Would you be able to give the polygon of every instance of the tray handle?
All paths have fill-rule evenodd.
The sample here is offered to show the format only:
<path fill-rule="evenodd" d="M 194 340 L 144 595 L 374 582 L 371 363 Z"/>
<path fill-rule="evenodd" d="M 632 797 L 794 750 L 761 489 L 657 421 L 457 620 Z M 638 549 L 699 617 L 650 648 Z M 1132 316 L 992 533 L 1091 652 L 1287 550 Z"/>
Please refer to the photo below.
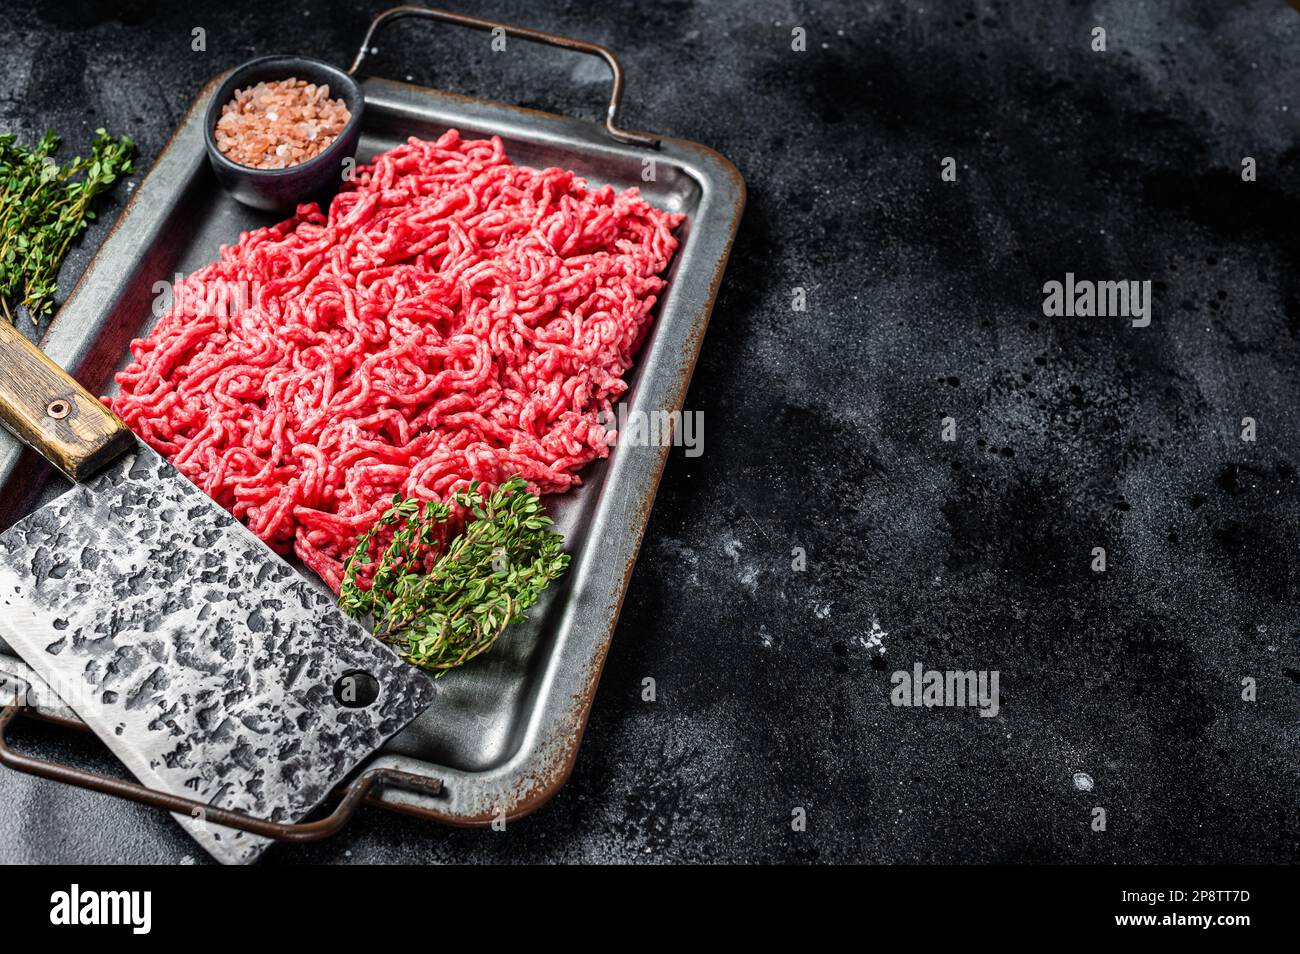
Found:
<path fill-rule="evenodd" d="M 507 35 L 598 57 L 605 61 L 612 73 L 612 86 L 604 126 L 609 135 L 615 140 L 627 144 L 658 148 L 661 140 L 647 134 L 629 131 L 618 126 L 617 122 L 624 85 L 624 73 L 620 62 L 611 50 L 599 44 L 519 26 L 438 9 L 412 6 L 392 7 L 381 12 L 372 20 L 348 74 L 355 76 L 366 59 L 377 31 L 391 20 L 407 17 L 422 17 L 487 32 L 499 29 Z"/>
<path fill-rule="evenodd" d="M 367 769 L 346 786 L 335 790 L 340 802 L 329 815 L 311 822 L 285 823 L 270 821 L 241 812 L 221 809 L 204 802 L 156 790 L 140 784 L 29 756 L 12 749 L 6 737 L 8 728 L 25 707 L 14 703 L 0 707 L 0 763 L 14 770 L 132 801 L 150 805 L 190 817 L 203 818 L 206 822 L 282 841 L 300 843 L 320 840 L 336 833 L 346 825 L 377 783 L 435 795 L 442 793 L 441 780 L 383 767 Z M 86 730 L 84 723 L 41 714 L 39 718 L 65 727 Z"/>

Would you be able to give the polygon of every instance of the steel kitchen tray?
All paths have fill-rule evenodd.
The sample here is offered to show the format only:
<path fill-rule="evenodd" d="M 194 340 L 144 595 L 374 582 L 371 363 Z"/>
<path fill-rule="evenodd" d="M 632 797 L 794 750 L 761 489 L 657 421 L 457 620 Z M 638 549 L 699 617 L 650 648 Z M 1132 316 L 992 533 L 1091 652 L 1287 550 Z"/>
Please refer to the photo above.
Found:
<path fill-rule="evenodd" d="M 440 680 L 434 706 L 391 741 L 345 786 L 334 814 L 304 826 L 278 826 L 235 818 L 210 819 L 289 840 L 307 840 L 336 831 L 361 801 L 451 824 L 470 825 L 523 816 L 550 799 L 571 771 L 669 447 L 619 445 L 584 471 L 582 487 L 547 502 L 574 558 L 569 573 L 534 611 L 487 655 Z M 746 187 L 733 164 L 697 143 L 624 131 L 617 124 L 624 75 L 616 57 L 602 46 L 505 24 L 419 7 L 387 9 L 373 20 L 350 72 L 358 73 L 378 29 L 394 18 L 420 16 L 600 56 L 612 70 L 613 86 L 603 125 L 377 78 L 362 81 L 366 98 L 359 161 L 414 136 L 433 139 L 452 126 L 468 137 L 500 136 L 517 165 L 570 168 L 596 185 L 637 186 L 654 205 L 687 215 L 654 324 L 632 371 L 624 405 L 643 414 L 680 411 L 743 210 Z M 216 258 L 219 244 L 236 242 L 240 232 L 274 222 L 276 217 L 248 210 L 222 192 L 206 161 L 202 125 L 205 107 L 225 74 L 204 87 L 44 336 L 42 348 L 94 392 L 113 393 L 112 374 L 127 363 L 129 340 L 147 333 L 153 320 L 151 305 L 162 283 Z M 0 529 L 68 487 L 40 458 L 0 431 Z M 3 742 L 3 733 L 21 707 L 10 704 L 0 712 L 0 750 L 9 766 L 183 812 L 141 786 L 20 755 Z M 13 701 L 13 687 L 36 681 L 28 668 L 0 641 L 0 704 Z M 33 712 L 74 727 L 75 715 L 35 684 Z M 401 779 L 425 779 L 432 784 L 400 786 Z"/>

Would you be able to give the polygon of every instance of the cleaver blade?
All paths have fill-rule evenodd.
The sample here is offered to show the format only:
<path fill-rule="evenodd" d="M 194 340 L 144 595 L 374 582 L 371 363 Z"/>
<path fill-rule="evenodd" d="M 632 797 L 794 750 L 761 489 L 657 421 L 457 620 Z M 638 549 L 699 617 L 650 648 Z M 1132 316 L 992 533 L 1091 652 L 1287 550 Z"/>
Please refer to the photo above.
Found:
<path fill-rule="evenodd" d="M 74 488 L 0 534 L 0 635 L 146 786 L 280 823 L 298 821 L 319 805 L 332 789 L 434 700 L 434 683 L 338 610 L 332 597 L 318 589 L 152 450 L 135 441 L 124 424 L 31 345 L 0 321 L 0 420 L 78 482 Z M 174 816 L 219 862 L 250 863 L 271 843 L 267 839 L 194 818 Z"/>

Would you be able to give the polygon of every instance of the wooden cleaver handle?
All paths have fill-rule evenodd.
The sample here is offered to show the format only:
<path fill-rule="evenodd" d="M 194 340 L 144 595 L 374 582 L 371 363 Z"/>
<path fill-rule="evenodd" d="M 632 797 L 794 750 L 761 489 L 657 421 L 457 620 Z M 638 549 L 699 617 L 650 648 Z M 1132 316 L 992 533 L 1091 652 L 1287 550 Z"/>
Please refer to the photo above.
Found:
<path fill-rule="evenodd" d="M 135 444 L 133 435 L 121 420 L 27 339 L 16 327 L 0 318 L 0 423 L 74 481 L 80 481 L 110 463 Z"/>

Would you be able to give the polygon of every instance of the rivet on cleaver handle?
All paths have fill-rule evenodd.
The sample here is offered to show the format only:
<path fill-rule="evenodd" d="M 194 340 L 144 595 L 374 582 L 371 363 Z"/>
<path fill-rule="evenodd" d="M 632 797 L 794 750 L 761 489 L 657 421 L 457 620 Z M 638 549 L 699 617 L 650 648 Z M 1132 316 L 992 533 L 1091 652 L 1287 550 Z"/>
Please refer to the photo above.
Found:
<path fill-rule="evenodd" d="M 0 320 L 0 423 L 43 456 L 69 478 L 79 482 L 115 460 L 134 445 L 134 437 L 124 423 L 33 344 L 13 325 Z"/>

